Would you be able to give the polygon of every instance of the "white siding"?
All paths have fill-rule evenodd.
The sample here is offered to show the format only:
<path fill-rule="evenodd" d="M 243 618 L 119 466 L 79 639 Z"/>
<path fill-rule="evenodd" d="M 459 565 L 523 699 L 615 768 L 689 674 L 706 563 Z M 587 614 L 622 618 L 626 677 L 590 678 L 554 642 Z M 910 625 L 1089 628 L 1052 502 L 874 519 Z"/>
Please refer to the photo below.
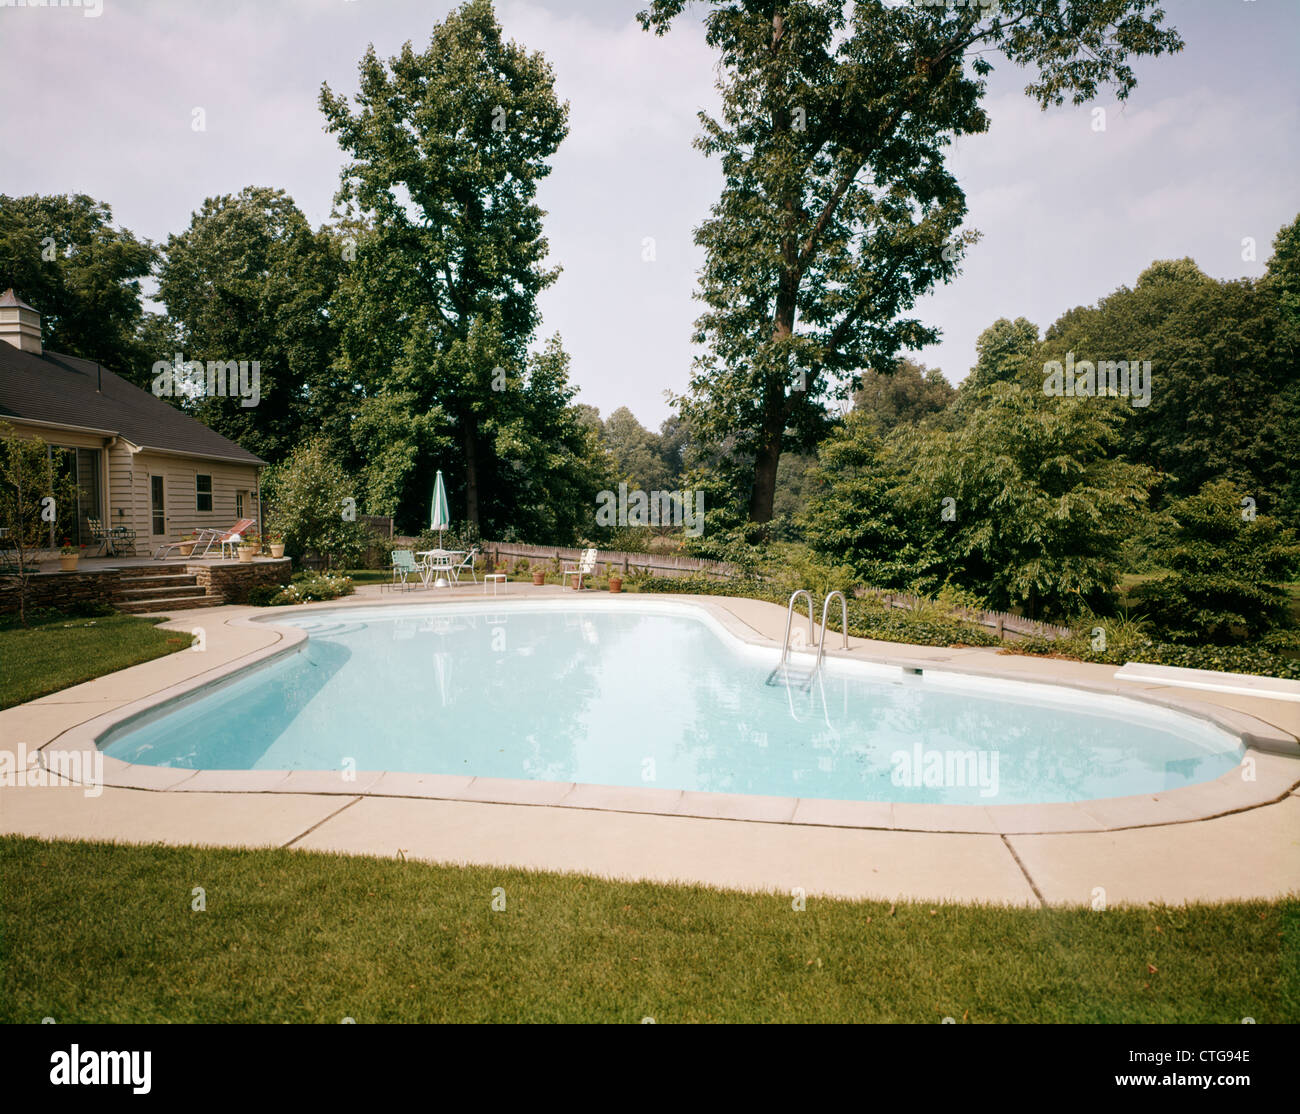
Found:
<path fill-rule="evenodd" d="M 139 452 L 135 457 L 136 487 L 139 496 L 138 533 L 155 544 L 160 540 L 152 531 L 150 475 L 163 475 L 166 528 L 164 539 L 173 540 L 186 533 L 202 529 L 226 529 L 236 522 L 236 492 L 250 493 L 245 496 L 246 517 L 257 519 L 254 499 L 257 488 L 257 469 L 253 466 L 217 461 L 204 461 Z M 198 511 L 196 477 L 200 474 L 212 476 L 212 510 Z"/>

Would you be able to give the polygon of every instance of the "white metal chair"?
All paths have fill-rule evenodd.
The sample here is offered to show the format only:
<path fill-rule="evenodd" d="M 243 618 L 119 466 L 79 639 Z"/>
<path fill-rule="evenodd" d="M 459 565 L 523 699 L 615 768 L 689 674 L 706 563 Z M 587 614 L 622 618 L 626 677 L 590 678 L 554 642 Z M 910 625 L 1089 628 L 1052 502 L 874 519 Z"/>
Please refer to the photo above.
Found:
<path fill-rule="evenodd" d="M 575 576 L 575 590 L 581 590 L 583 577 L 594 574 L 598 551 L 595 547 L 584 550 L 577 565 L 570 564 L 566 566 L 562 574 L 562 586 L 570 575 Z"/>
<path fill-rule="evenodd" d="M 459 564 L 452 566 L 451 571 L 453 581 L 457 583 L 461 572 L 466 570 L 470 571 L 473 582 L 477 585 L 477 578 L 474 567 L 474 563 L 476 558 L 479 553 L 479 546 L 473 546 L 463 561 Z"/>

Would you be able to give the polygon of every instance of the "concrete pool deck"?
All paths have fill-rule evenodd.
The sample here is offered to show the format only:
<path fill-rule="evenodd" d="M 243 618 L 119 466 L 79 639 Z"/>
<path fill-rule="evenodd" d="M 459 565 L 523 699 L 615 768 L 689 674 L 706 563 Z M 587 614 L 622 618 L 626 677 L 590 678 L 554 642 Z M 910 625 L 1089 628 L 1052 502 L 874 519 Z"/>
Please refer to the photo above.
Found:
<path fill-rule="evenodd" d="M 508 802 L 497 792 L 452 791 L 418 775 L 363 773 L 345 786 L 338 772 L 197 771 L 117 764 L 97 797 L 74 785 L 0 787 L 0 832 L 46 837 L 237 846 L 271 846 L 587 873 L 613 877 L 702 883 L 727 888 L 861 897 L 1020 903 L 1093 903 L 1100 889 L 1109 903 L 1277 897 L 1300 889 L 1300 701 L 1115 681 L 1115 667 L 970 649 L 932 648 L 853 639 L 844 657 L 973 674 L 1058 683 L 1155 700 L 1197 714 L 1217 714 L 1255 739 L 1253 782 L 1235 776 L 1159 795 L 1065 806 L 959 806 L 809 802 L 741 798 L 740 812 L 719 812 L 711 794 L 573 786 L 559 799 L 547 795 L 546 783 L 518 782 Z M 213 678 L 301 640 L 302 632 L 248 621 L 269 610 L 230 606 L 171 614 L 167 628 L 204 631 L 203 653 L 181 652 L 0 712 L 0 751 L 75 749 L 139 702 Z M 624 601 L 680 600 L 697 604 L 747 642 L 780 642 L 785 608 L 743 598 L 627 596 Z M 399 594 L 364 586 L 355 597 L 312 607 L 331 611 L 396 603 L 484 602 L 479 588 Z M 575 599 L 573 591 L 513 583 L 494 603 Z M 581 598 L 617 601 L 621 598 L 585 591 Z"/>

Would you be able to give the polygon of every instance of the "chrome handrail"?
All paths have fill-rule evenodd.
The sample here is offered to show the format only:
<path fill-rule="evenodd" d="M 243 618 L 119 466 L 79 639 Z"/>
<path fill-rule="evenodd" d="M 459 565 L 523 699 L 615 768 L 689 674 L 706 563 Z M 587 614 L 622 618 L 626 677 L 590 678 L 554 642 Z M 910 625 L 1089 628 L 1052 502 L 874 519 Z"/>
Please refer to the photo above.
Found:
<path fill-rule="evenodd" d="M 832 598 L 838 596 L 842 606 L 842 618 L 843 648 L 848 649 L 849 645 L 847 629 L 847 604 L 843 592 L 839 590 L 834 590 L 825 597 L 821 621 L 821 636 L 819 642 L 817 659 L 814 667 L 814 671 L 820 668 L 824 652 L 827 634 L 827 621 L 828 609 Z"/>
<path fill-rule="evenodd" d="M 785 664 L 788 655 L 790 634 L 796 598 L 802 595 L 808 599 L 808 645 L 811 646 L 813 639 L 813 615 L 814 605 L 812 597 L 809 591 L 805 589 L 799 589 L 791 594 L 788 606 L 786 623 L 782 654 L 778 667 Z"/>

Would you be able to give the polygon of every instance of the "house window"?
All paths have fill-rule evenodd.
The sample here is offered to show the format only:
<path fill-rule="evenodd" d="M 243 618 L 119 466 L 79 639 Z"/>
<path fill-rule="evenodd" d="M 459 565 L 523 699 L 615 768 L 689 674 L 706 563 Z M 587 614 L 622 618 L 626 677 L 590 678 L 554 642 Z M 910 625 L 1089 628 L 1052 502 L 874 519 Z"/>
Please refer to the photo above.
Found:
<path fill-rule="evenodd" d="M 236 493 L 236 519 L 242 519 L 244 516 L 245 502 L 245 493 L 241 491 Z"/>
<path fill-rule="evenodd" d="M 165 520 L 164 478 L 160 475 L 150 475 L 151 508 L 151 531 L 154 536 L 163 536 L 166 531 Z"/>
<path fill-rule="evenodd" d="M 213 508 L 212 493 L 212 475 L 197 474 L 196 479 L 196 510 L 200 512 L 211 512 Z"/>

